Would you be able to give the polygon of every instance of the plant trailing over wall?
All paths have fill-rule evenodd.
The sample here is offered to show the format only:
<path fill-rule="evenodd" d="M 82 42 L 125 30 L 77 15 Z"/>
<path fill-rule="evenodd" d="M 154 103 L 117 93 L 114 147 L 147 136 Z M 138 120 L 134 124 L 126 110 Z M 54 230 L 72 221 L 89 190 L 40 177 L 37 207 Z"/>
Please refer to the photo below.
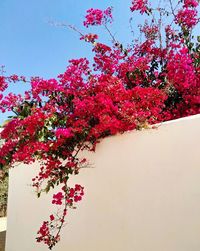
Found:
<path fill-rule="evenodd" d="M 133 0 L 129 9 L 133 12 L 139 11 L 146 19 L 145 23 L 139 27 L 142 37 L 141 41 L 135 41 L 130 45 L 125 47 L 114 37 L 108 27 L 113 20 L 111 7 L 105 10 L 93 9 L 88 9 L 83 25 L 88 28 L 92 26 L 104 26 L 110 35 L 112 40 L 111 45 L 100 43 L 96 34 L 83 34 L 74 27 L 69 26 L 80 34 L 80 39 L 90 43 L 94 54 L 92 65 L 87 58 L 83 58 L 70 60 L 65 72 L 61 74 L 55 79 L 44 79 L 40 77 L 35 77 L 28 79 L 15 75 L 10 76 L 0 75 L 0 108 L 2 112 L 13 111 L 14 115 L 4 126 L 0 135 L 4 142 L 0 149 L 0 161 L 1 169 L 5 170 L 9 167 L 14 167 L 15 163 L 20 162 L 28 164 L 40 161 L 40 172 L 32 181 L 39 198 L 42 192 L 46 192 L 58 185 L 62 187 L 61 191 L 53 195 L 52 203 L 61 206 L 60 214 L 51 214 L 48 220 L 44 221 L 38 232 L 37 241 L 43 242 L 51 249 L 60 239 L 60 232 L 66 219 L 69 209 L 74 207 L 82 198 L 84 194 L 84 188 L 79 184 L 69 188 L 68 181 L 71 176 L 76 175 L 87 165 L 86 159 L 80 159 L 78 153 L 83 150 L 94 151 L 97 143 L 103 138 L 130 130 L 143 128 L 151 124 L 196 114 L 200 112 L 200 37 L 193 36 L 193 30 L 199 22 L 198 9 L 199 2 L 195 0 L 168 1 L 168 5 L 156 7 L 146 0 Z M 25 92 L 24 96 L 11 93 L 4 95 L 4 91 L 9 84 L 21 81 L 28 82 L 31 86 L 30 90 Z M 161 22 L 165 16 L 166 23 Z"/>

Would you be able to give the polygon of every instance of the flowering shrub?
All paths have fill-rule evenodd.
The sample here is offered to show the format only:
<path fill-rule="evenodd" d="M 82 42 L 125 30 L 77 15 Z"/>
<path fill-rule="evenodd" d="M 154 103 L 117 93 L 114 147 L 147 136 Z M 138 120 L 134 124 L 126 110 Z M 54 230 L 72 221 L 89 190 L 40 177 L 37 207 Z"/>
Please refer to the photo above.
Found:
<path fill-rule="evenodd" d="M 85 58 L 70 60 L 65 72 L 61 74 L 55 79 L 45 79 L 38 77 L 28 79 L 16 75 L 8 76 L 0 75 L 0 108 L 2 112 L 13 111 L 14 115 L 10 121 L 5 124 L 0 135 L 4 142 L 0 149 L 0 161 L 1 169 L 14 166 L 17 161 L 30 164 L 36 161 L 40 162 L 40 170 L 38 174 L 32 181 L 39 197 L 42 192 L 46 192 L 61 184 L 61 191 L 53 195 L 52 203 L 60 207 L 59 213 L 50 215 L 49 220 L 44 221 L 38 232 L 37 241 L 44 242 L 51 250 L 60 238 L 60 233 L 70 208 L 75 208 L 76 204 L 81 201 L 84 194 L 84 188 L 80 185 L 76 184 L 74 188 L 69 188 L 68 181 L 72 175 L 77 175 L 81 169 L 87 165 L 86 159 L 81 159 L 78 154 L 82 150 L 94 151 L 97 143 L 103 138 L 130 130 L 145 128 L 151 124 L 196 114 L 200 112 L 200 37 L 195 38 L 192 33 L 193 29 L 199 22 L 198 13 L 198 0 L 188 0 L 176 1 L 176 8 L 174 8 L 171 0 L 169 0 L 170 9 L 155 8 L 146 0 L 133 0 L 129 9 L 133 12 L 137 11 L 146 16 L 146 21 L 140 28 L 142 40 L 126 47 L 116 40 L 107 26 L 112 20 L 112 10 L 109 6 L 106 10 L 92 9 L 88 10 L 84 22 L 85 27 L 101 25 L 108 31 L 112 39 L 112 45 L 107 45 L 99 42 L 96 34 L 83 34 L 79 32 L 81 39 L 91 44 L 94 55 L 92 64 Z M 3 94 L 9 83 L 22 81 L 30 84 L 30 90 L 21 95 L 11 93 L 7 95 Z M 165 25 L 161 24 L 164 16 L 170 20 Z"/>

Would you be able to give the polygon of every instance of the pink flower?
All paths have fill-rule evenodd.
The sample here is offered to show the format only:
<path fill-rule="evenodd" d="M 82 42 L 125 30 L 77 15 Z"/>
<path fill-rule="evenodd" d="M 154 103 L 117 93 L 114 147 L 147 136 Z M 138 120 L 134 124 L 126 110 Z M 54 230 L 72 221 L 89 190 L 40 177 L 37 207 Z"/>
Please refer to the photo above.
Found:
<path fill-rule="evenodd" d="M 62 204 L 62 200 L 64 197 L 62 192 L 58 192 L 58 193 L 53 195 L 52 205 L 53 204 L 61 205 Z"/>
<path fill-rule="evenodd" d="M 73 134 L 70 129 L 58 128 L 55 133 L 56 137 L 58 138 L 62 137 L 63 138 L 69 138 L 73 136 Z"/>
<path fill-rule="evenodd" d="M 5 77 L 1 76 L 0 77 L 0 92 L 2 92 L 8 87 L 8 83 L 7 85 Z"/>
<path fill-rule="evenodd" d="M 197 11 L 196 9 L 192 9 L 187 8 L 179 10 L 176 16 L 175 22 L 180 25 L 183 26 L 184 26 L 189 29 L 193 27 L 198 23 L 199 19 L 197 17 Z"/>
<path fill-rule="evenodd" d="M 83 24 L 87 27 L 97 25 L 101 25 L 108 22 L 112 22 L 112 9 L 113 8 L 109 7 L 107 9 L 103 11 L 99 9 L 95 9 L 91 8 L 92 9 L 87 10 L 87 15 L 85 17 L 86 19 Z"/>
<path fill-rule="evenodd" d="M 52 222 L 55 218 L 53 214 L 51 216 L 50 214 L 50 219 Z"/>
<path fill-rule="evenodd" d="M 80 185 L 76 184 L 75 187 L 76 188 L 70 188 L 69 190 L 67 202 L 70 204 L 71 204 L 74 202 L 72 201 L 77 202 L 81 201 L 84 194 L 84 187 L 83 187 Z"/>
<path fill-rule="evenodd" d="M 142 15 L 144 13 L 147 12 L 148 8 L 147 3 L 148 5 L 148 0 L 133 0 L 132 2 L 132 6 L 130 8 L 132 12 L 137 11 L 135 10 L 139 10 Z"/>
<path fill-rule="evenodd" d="M 184 0 L 184 6 L 182 7 L 187 8 L 191 7 L 195 8 L 200 4 L 195 0 Z"/>

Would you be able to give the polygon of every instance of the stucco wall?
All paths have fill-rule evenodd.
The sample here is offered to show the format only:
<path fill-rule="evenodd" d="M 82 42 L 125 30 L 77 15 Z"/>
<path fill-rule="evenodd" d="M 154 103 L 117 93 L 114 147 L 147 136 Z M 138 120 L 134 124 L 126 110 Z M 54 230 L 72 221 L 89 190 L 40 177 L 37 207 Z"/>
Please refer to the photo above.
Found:
<path fill-rule="evenodd" d="M 86 195 L 76 210 L 69 211 L 68 223 L 62 234 L 62 241 L 56 246 L 55 251 L 177 251 L 200 251 L 200 245 L 200 116 L 193 117 L 165 123 L 157 129 L 132 132 L 106 139 L 99 145 L 95 154 L 88 154 L 94 168 L 82 170 L 79 176 L 75 177 L 73 182 L 82 184 L 85 188 Z M 29 166 L 25 167 L 21 165 L 11 171 L 9 193 L 8 220 L 7 245 L 6 251 L 47 251 L 45 247 L 35 242 L 35 234 L 42 220 L 48 217 L 52 209 L 48 196 L 44 195 L 42 199 L 37 199 L 29 184 L 31 179 L 34 175 L 36 168 Z"/>

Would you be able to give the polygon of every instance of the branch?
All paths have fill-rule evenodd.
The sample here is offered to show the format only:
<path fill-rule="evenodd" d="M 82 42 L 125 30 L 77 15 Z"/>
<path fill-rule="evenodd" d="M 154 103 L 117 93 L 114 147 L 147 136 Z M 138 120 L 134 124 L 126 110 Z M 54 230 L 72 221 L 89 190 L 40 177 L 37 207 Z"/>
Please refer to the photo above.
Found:
<path fill-rule="evenodd" d="M 171 10 L 174 17 L 175 18 L 176 17 L 175 13 L 175 9 L 177 6 L 174 8 L 172 2 L 172 0 L 169 0 Z"/>
<path fill-rule="evenodd" d="M 74 31 L 80 35 L 80 36 L 84 36 L 85 35 L 74 26 L 63 22 L 61 22 L 49 21 L 48 23 L 55 26 L 59 27 L 63 27 L 68 28 Z"/>
<path fill-rule="evenodd" d="M 112 39 L 113 44 L 114 43 L 118 43 L 118 42 L 115 38 L 114 36 L 109 29 L 105 23 L 104 26 L 106 30 L 109 34 Z"/>

